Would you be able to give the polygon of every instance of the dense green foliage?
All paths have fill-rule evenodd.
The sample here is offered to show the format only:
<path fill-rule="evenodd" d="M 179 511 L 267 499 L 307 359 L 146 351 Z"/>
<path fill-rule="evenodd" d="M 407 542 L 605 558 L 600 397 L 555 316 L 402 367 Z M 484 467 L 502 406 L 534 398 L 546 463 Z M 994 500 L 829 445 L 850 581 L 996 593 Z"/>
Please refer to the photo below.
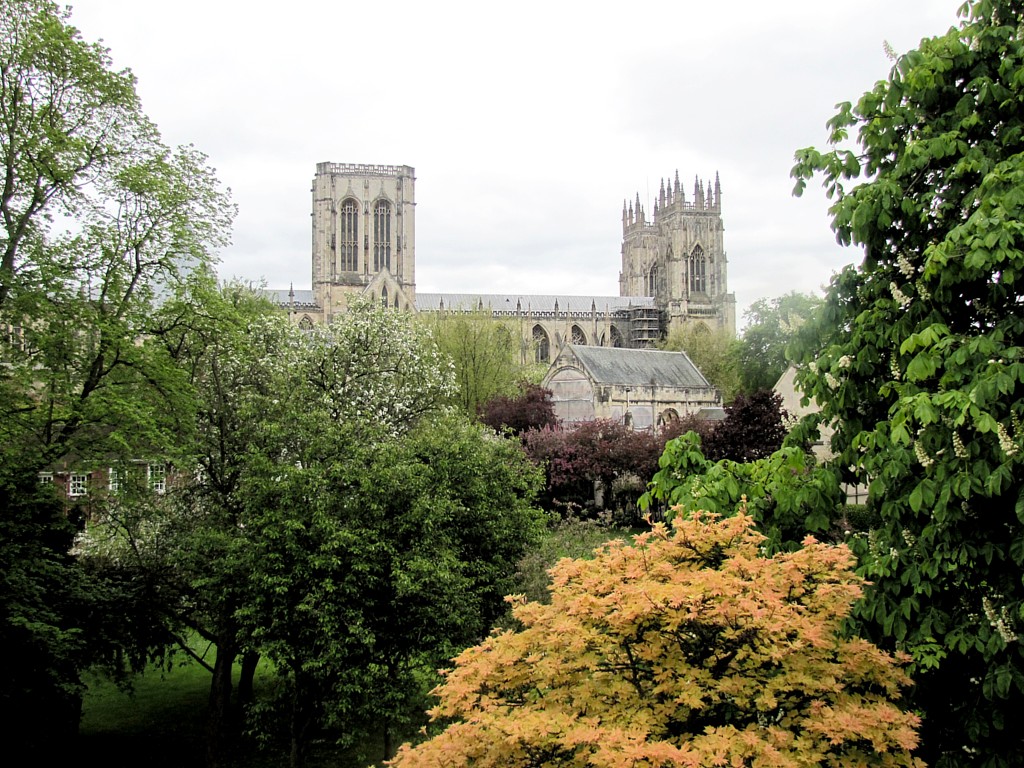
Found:
<path fill-rule="evenodd" d="M 536 542 L 519 561 L 512 586 L 508 594 L 524 595 L 527 600 L 545 603 L 550 601 L 551 568 L 562 558 L 591 558 L 599 548 L 610 540 L 627 538 L 631 530 L 611 525 L 607 516 L 600 518 L 582 519 L 575 516 L 552 521 Z M 510 616 L 506 616 L 501 625 L 509 625 L 514 621 Z"/>
<path fill-rule="evenodd" d="M 822 314 L 802 345 L 801 388 L 821 405 L 821 418 L 837 427 L 832 443 L 839 471 L 870 485 L 869 507 L 880 516 L 880 527 L 855 542 L 863 573 L 871 584 L 857 615 L 862 632 L 914 656 L 912 704 L 924 713 L 921 754 L 931 766 L 1015 766 L 1024 763 L 1024 734 L 1016 723 L 1024 703 L 1024 651 L 1018 638 L 1024 615 L 1024 481 L 1021 460 L 1024 377 L 1024 309 L 1021 285 L 1024 255 L 1024 9 L 1018 1 L 974 0 L 963 5 L 961 25 L 897 58 L 889 76 L 854 103 L 843 103 L 830 123 L 830 151 L 800 150 L 794 170 L 799 193 L 808 179 L 820 173 L 832 203 L 833 227 L 840 242 L 864 248 L 863 264 L 847 268 L 833 280 Z"/>
<path fill-rule="evenodd" d="M 160 301 L 191 305 L 189 278 L 209 270 L 215 249 L 226 241 L 233 209 L 201 154 L 191 148 L 168 149 L 141 110 L 130 72 L 113 72 L 104 47 L 83 41 L 67 21 L 67 12 L 47 0 L 0 1 L 0 324 L 0 486 L 4 498 L 0 556 L 5 577 L 0 602 L 0 634 L 15 658 L 0 695 L 13 751 L 26 743 L 43 750 L 53 749 L 76 728 L 83 667 L 101 662 L 115 673 L 158 652 L 168 637 L 151 634 L 144 607 L 147 584 L 88 568 L 69 554 L 72 538 L 89 507 L 65 507 L 54 490 L 37 488 L 38 472 L 50 471 L 59 486 L 69 470 L 86 473 L 115 461 L 170 455 L 192 420 L 187 378 L 160 337 L 169 329 L 154 309 Z"/>
<path fill-rule="evenodd" d="M 723 402 L 730 403 L 740 388 L 741 382 L 739 364 L 740 345 L 734 335 L 726 329 L 718 329 L 712 330 L 702 323 L 685 325 L 674 329 L 658 345 L 659 349 L 686 352 L 697 368 L 720 393 Z"/>
<path fill-rule="evenodd" d="M 791 292 L 780 297 L 756 300 L 745 312 L 746 324 L 739 341 L 738 360 L 740 383 L 742 390 L 749 393 L 773 387 L 789 365 L 787 349 L 801 327 L 815 316 L 822 303 L 822 298 L 813 295 Z"/>
<path fill-rule="evenodd" d="M 450 401 L 470 416 L 475 416 L 484 404 L 498 396 L 513 396 L 520 382 L 530 377 L 533 365 L 527 366 L 524 361 L 533 359 L 522 346 L 521 332 L 515 326 L 491 316 L 490 311 L 481 310 L 468 313 L 433 313 L 420 320 L 430 329 L 438 349 L 453 365 L 455 386 Z"/>
<path fill-rule="evenodd" d="M 5 475 L 0 482 L 0 574 L 0 608 L 3 612 L 0 640 L 8 659 L 0 679 L 0 716 L 17 744 L 38 749 L 67 736 L 74 729 L 81 692 L 80 670 L 108 649 L 98 644 L 90 649 L 91 638 L 83 631 L 83 616 L 97 601 L 90 593 L 90 583 L 68 554 L 76 530 L 66 518 L 61 504 L 47 488 L 40 488 L 34 472 L 12 477 Z M 39 729 L 40 722 L 50 722 L 48 729 Z"/>
<path fill-rule="evenodd" d="M 411 713 L 409 702 L 417 702 L 422 679 L 432 680 L 435 669 L 461 648 L 484 635 L 502 611 L 502 600 L 525 544 L 535 538 L 541 518 L 524 502 L 533 492 L 538 478 L 514 441 L 489 439 L 484 431 L 461 420 L 430 421 L 396 440 L 360 449 L 349 440 L 339 445 L 339 460 L 282 474 L 274 483 L 253 491 L 251 594 L 237 615 L 256 646 L 286 675 L 290 699 L 285 706 L 295 726 L 331 725 L 346 739 L 355 735 L 354 723 L 373 722 L 388 739 Z M 386 741 L 381 753 L 387 758 L 392 746 Z"/>
<path fill-rule="evenodd" d="M 670 516 L 681 514 L 687 516 L 703 511 L 729 515 L 743 505 L 765 535 L 767 548 L 772 552 L 794 548 L 811 532 L 821 538 L 828 533 L 841 512 L 842 497 L 838 481 L 834 473 L 816 465 L 814 457 L 797 447 L 785 447 L 766 457 L 746 462 L 724 459 L 713 461 L 704 457 L 699 435 L 691 432 L 669 442 L 659 461 L 659 468 L 639 502 L 642 509 L 650 509 L 657 504 L 668 506 Z"/>

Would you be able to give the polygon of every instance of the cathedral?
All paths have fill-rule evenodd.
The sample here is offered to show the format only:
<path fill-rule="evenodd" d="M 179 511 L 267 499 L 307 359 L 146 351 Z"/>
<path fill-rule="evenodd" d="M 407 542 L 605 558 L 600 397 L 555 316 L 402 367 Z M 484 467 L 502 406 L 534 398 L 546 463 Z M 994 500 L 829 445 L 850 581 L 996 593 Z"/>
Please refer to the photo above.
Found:
<path fill-rule="evenodd" d="M 693 324 L 735 333 L 735 295 L 728 292 L 726 255 L 724 250 L 720 184 L 716 173 L 714 184 L 695 181 L 692 198 L 687 199 L 677 176 L 663 181 L 649 217 L 639 198 L 623 204 L 619 296 L 417 293 L 415 283 L 415 171 L 409 166 L 355 164 L 326 162 L 317 164 L 312 190 L 312 290 L 270 290 L 270 296 L 301 326 L 331 321 L 336 314 L 344 312 L 352 295 L 369 295 L 394 308 L 420 312 L 485 312 L 520 326 L 523 358 L 550 363 L 564 344 L 641 349 L 651 347 L 672 328 Z"/>

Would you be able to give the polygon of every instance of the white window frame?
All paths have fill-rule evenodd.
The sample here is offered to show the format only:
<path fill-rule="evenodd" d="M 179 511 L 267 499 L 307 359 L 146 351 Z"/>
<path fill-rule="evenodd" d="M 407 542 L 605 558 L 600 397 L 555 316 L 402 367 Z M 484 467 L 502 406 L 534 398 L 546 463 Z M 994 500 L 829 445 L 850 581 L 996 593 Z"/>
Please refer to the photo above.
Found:
<path fill-rule="evenodd" d="M 158 494 L 163 494 L 166 490 L 167 469 L 165 463 L 149 463 L 147 466 L 147 483 L 149 488 L 154 492 Z"/>
<path fill-rule="evenodd" d="M 67 493 L 68 497 L 79 497 L 87 495 L 89 475 L 83 472 L 73 472 L 69 474 Z"/>
<path fill-rule="evenodd" d="M 41 484 L 52 484 L 54 481 L 54 473 L 47 471 L 45 472 L 38 472 L 38 482 Z"/>
<path fill-rule="evenodd" d="M 121 477 L 118 469 L 114 467 L 108 468 L 107 483 L 108 492 L 115 494 L 119 493 Z"/>

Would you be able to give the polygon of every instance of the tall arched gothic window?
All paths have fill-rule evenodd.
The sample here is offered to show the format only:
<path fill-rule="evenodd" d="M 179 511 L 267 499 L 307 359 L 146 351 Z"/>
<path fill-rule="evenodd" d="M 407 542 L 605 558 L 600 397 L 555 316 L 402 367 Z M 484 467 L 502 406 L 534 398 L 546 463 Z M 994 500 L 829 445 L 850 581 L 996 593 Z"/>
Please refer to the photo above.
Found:
<path fill-rule="evenodd" d="M 573 325 L 571 335 L 572 343 L 576 345 L 587 345 L 587 339 L 583 330 L 578 325 Z"/>
<path fill-rule="evenodd" d="M 651 267 L 645 278 L 645 291 L 644 295 L 652 297 L 656 296 L 658 269 L 656 264 L 651 266 Z"/>
<path fill-rule="evenodd" d="M 387 309 L 389 305 L 388 304 L 388 292 L 386 286 L 382 288 L 381 299 L 383 308 Z"/>
<path fill-rule="evenodd" d="M 358 227 L 359 209 L 356 201 L 350 198 L 343 201 L 340 214 L 339 231 L 339 261 L 340 271 L 346 272 L 353 272 L 358 271 Z"/>
<path fill-rule="evenodd" d="M 550 341 L 547 333 L 540 325 L 536 325 L 533 330 L 532 334 L 535 351 L 535 358 L 536 362 L 545 363 L 549 362 L 550 354 Z"/>
<path fill-rule="evenodd" d="M 615 348 L 620 348 L 624 347 L 623 336 L 617 327 L 613 325 L 610 332 L 611 346 Z"/>
<path fill-rule="evenodd" d="M 689 259 L 689 286 L 690 292 L 703 293 L 707 293 L 707 276 L 706 261 L 702 247 L 698 244 L 692 249 Z"/>
<path fill-rule="evenodd" d="M 391 264 L 390 260 L 392 243 L 391 238 L 391 206 L 387 201 L 381 200 L 376 203 L 374 211 L 374 270 L 391 269 Z"/>

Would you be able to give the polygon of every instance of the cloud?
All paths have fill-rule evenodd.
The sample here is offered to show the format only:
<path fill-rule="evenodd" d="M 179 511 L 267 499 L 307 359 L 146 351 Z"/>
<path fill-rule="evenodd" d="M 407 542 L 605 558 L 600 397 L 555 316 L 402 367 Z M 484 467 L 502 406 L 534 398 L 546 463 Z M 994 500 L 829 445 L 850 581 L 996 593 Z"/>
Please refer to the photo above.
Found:
<path fill-rule="evenodd" d="M 858 253 L 837 247 L 828 226 L 827 203 L 814 187 L 800 200 L 792 199 L 789 173 L 795 148 L 824 143 L 826 122 L 838 101 L 854 99 L 888 72 L 883 40 L 904 51 L 926 35 L 941 33 L 955 22 L 953 0 L 865 0 L 855 3 L 652 0 L 642 5 L 523 1 L 513 4 L 467 2 L 295 3 L 263 11 L 235 0 L 78 0 L 72 17 L 87 39 L 104 38 L 118 67 L 132 67 L 147 110 L 171 143 L 193 143 L 208 154 L 240 207 L 232 246 L 223 253 L 223 273 L 267 281 L 273 286 L 310 286 L 310 184 L 317 161 L 406 164 L 417 168 L 417 278 L 419 290 L 617 294 L 622 201 L 638 194 L 649 210 L 661 178 L 679 173 L 688 194 L 696 177 L 721 176 L 730 278 L 740 312 L 756 298 L 816 288 Z"/>

